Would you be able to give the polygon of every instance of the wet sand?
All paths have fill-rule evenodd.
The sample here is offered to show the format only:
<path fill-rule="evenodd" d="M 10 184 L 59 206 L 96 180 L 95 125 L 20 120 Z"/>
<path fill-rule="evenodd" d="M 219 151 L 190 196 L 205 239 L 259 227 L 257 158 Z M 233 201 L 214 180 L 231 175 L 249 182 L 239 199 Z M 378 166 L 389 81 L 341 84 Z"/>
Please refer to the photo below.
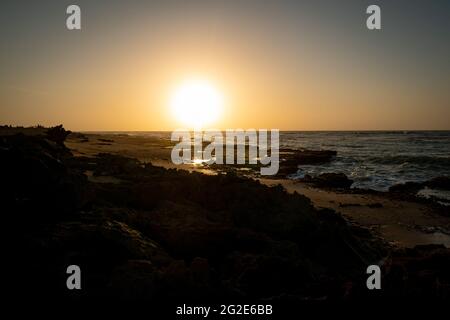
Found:
<path fill-rule="evenodd" d="M 289 192 L 297 192 L 310 198 L 316 207 L 331 208 L 340 213 L 349 220 L 353 221 L 362 226 L 368 227 L 374 232 L 392 244 L 401 247 L 414 247 L 415 245 L 430 244 L 443 244 L 447 247 L 450 247 L 450 235 L 445 233 L 450 229 L 450 219 L 434 213 L 432 209 L 423 204 L 399 200 L 393 200 L 387 197 L 375 195 L 365 195 L 346 193 L 339 193 L 328 190 L 323 190 L 311 187 L 305 184 L 289 180 L 260 179 L 260 181 L 268 185 L 273 185 L 280 184 Z"/>

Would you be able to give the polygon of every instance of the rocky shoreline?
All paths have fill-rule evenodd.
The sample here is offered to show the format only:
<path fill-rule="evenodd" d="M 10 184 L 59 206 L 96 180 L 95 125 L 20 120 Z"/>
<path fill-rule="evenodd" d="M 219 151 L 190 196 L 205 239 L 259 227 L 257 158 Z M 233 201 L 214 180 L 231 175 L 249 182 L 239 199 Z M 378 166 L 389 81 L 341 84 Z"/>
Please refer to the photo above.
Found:
<path fill-rule="evenodd" d="M 284 300 L 348 300 L 370 299 L 374 295 L 365 288 L 366 269 L 369 264 L 381 264 L 386 288 L 376 295 L 378 299 L 429 297 L 448 300 L 450 293 L 450 250 L 442 246 L 422 246 L 410 249 L 395 249 L 365 228 L 350 222 L 334 210 L 316 208 L 305 195 L 287 192 L 280 186 L 269 187 L 256 180 L 240 176 L 234 172 L 214 175 L 158 167 L 129 157 L 101 152 L 94 156 L 75 156 L 63 143 L 69 132 L 60 127 L 37 135 L 13 134 L 0 136 L 0 146 L 5 218 L 16 240 L 11 245 L 12 274 L 21 274 L 15 291 L 43 297 L 92 299 L 98 297 L 153 300 L 186 299 L 201 301 L 218 301 L 225 298 L 248 298 L 269 301 Z M 85 276 L 85 290 L 78 294 L 65 290 L 65 268 L 71 264 L 79 264 Z M 34 271 L 27 277 L 27 270 Z"/>

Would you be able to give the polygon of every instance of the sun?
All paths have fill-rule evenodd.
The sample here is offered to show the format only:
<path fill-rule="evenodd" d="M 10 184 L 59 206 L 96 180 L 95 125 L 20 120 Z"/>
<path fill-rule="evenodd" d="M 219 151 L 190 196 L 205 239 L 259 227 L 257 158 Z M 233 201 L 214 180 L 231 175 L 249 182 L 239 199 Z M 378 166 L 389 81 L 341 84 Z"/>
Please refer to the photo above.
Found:
<path fill-rule="evenodd" d="M 173 93 L 170 100 L 170 106 L 173 114 L 179 122 L 190 127 L 189 129 L 200 129 L 212 124 L 219 118 L 223 110 L 224 100 L 222 95 L 211 82 L 205 80 L 195 79 L 190 79 L 182 83 Z"/>

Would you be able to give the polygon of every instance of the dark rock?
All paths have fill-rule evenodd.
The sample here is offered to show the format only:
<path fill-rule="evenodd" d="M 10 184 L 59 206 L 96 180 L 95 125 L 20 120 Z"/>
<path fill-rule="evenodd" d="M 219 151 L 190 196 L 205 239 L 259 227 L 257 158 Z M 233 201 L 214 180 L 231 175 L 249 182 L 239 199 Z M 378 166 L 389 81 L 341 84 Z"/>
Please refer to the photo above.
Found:
<path fill-rule="evenodd" d="M 329 162 L 337 155 L 337 152 L 332 150 L 301 150 L 300 152 L 296 153 L 295 157 L 299 165 L 304 164 L 321 164 Z"/>
<path fill-rule="evenodd" d="M 108 284 L 108 290 L 113 296 L 128 300 L 145 300 L 154 299 L 156 294 L 158 293 L 158 280 L 160 276 L 159 272 L 149 260 L 128 260 L 126 263 L 115 268 L 112 272 L 110 281 Z"/>
<path fill-rule="evenodd" d="M 353 180 L 349 179 L 345 174 L 341 173 L 323 173 L 316 177 L 308 177 L 306 180 L 304 179 L 301 181 L 311 183 L 318 187 L 331 188 L 337 188 L 348 189 L 353 184 Z"/>
<path fill-rule="evenodd" d="M 424 183 L 424 186 L 428 187 L 432 189 L 446 190 L 450 190 L 450 177 L 444 176 L 440 176 L 442 177 L 436 177 Z"/>
<path fill-rule="evenodd" d="M 276 176 L 284 176 L 296 173 L 299 165 L 316 165 L 320 164 L 327 163 L 333 160 L 337 153 L 336 151 L 328 150 L 297 150 L 284 148 L 279 151 L 280 155 L 280 159 L 279 170 Z"/>
<path fill-rule="evenodd" d="M 446 190 L 450 190 L 450 177 L 442 176 L 440 177 L 436 177 L 424 182 L 408 182 L 394 185 L 389 188 L 389 192 L 409 194 L 415 194 L 420 190 L 426 187 L 433 189 Z"/>
<path fill-rule="evenodd" d="M 155 262 L 153 263 L 164 264 L 169 260 L 168 255 L 163 251 L 157 243 L 149 239 L 147 239 L 138 231 L 131 228 L 123 222 L 113 221 L 107 221 L 100 225 L 97 232 L 107 242 L 125 252 L 135 259 L 145 259 Z"/>
<path fill-rule="evenodd" d="M 21 219 L 25 222 L 46 219 L 61 219 L 74 212 L 85 205 L 89 197 L 89 191 L 87 187 L 87 179 L 83 174 L 68 169 L 64 162 L 72 156 L 67 148 L 52 141 L 45 139 L 41 136 L 26 136 L 22 134 L 5 136 L 0 139 L 0 173 L 2 177 L 1 191 L 4 199 L 3 205 L 7 208 L 8 219 Z"/>
<path fill-rule="evenodd" d="M 400 193 L 416 193 L 422 188 L 422 184 L 421 183 L 413 182 L 405 182 L 407 183 L 400 184 L 396 184 L 392 186 L 389 188 L 389 192 Z"/>
<path fill-rule="evenodd" d="M 59 125 L 54 127 L 50 128 L 46 131 L 46 137 L 50 140 L 55 142 L 59 145 L 63 145 L 63 144 L 67 137 L 71 132 L 64 129 L 62 125 Z"/>
<path fill-rule="evenodd" d="M 148 229 L 158 241 L 165 245 L 172 254 L 177 257 L 190 258 L 200 255 L 211 257 L 223 255 L 226 251 L 230 250 L 230 246 L 232 234 L 232 228 L 229 226 L 213 222 L 208 219 L 205 211 L 194 207 L 171 203 L 165 203 L 163 208 L 153 213 L 151 219 L 147 225 Z"/>
<path fill-rule="evenodd" d="M 444 301 L 450 299 L 450 276 L 446 270 L 450 270 L 450 249 L 446 248 L 442 245 L 424 245 L 422 246 L 417 246 L 411 249 L 401 249 L 393 252 L 384 265 L 385 283 L 386 296 L 389 297 L 417 298 L 422 297 L 428 300 L 435 301 Z"/>
<path fill-rule="evenodd" d="M 192 274 L 193 279 L 198 283 L 204 284 L 208 284 L 211 279 L 210 268 L 209 264 L 207 259 L 199 257 L 195 257 L 192 261 L 190 265 L 190 269 Z"/>
<path fill-rule="evenodd" d="M 139 163 L 136 159 L 129 158 L 118 155 L 114 155 L 105 153 L 99 153 L 96 160 L 97 165 L 93 175 L 106 175 L 119 176 L 129 174 L 138 171 L 141 167 Z"/>

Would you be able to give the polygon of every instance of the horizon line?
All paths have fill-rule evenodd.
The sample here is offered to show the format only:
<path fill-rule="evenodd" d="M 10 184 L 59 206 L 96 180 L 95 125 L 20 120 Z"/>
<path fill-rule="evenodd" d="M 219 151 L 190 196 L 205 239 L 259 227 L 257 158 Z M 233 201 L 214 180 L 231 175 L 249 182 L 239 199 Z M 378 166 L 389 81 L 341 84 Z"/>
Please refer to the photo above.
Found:
<path fill-rule="evenodd" d="M 299 129 L 286 129 L 288 130 L 277 129 L 281 132 L 446 132 L 450 131 L 450 129 L 358 129 L 338 129 L 334 130 L 324 129 L 313 130 Z M 176 130 L 181 130 L 196 131 L 193 129 L 185 129 L 163 130 L 77 130 L 67 129 L 74 132 L 87 133 L 99 133 L 136 132 L 172 132 Z M 223 131 L 232 129 L 233 130 L 247 130 L 251 129 L 260 130 L 262 129 L 248 128 L 247 129 L 241 128 L 230 128 L 226 129 L 203 129 L 199 131 L 210 131 L 214 130 Z M 278 130 L 275 128 L 267 129 L 263 128 L 266 130 Z"/>

